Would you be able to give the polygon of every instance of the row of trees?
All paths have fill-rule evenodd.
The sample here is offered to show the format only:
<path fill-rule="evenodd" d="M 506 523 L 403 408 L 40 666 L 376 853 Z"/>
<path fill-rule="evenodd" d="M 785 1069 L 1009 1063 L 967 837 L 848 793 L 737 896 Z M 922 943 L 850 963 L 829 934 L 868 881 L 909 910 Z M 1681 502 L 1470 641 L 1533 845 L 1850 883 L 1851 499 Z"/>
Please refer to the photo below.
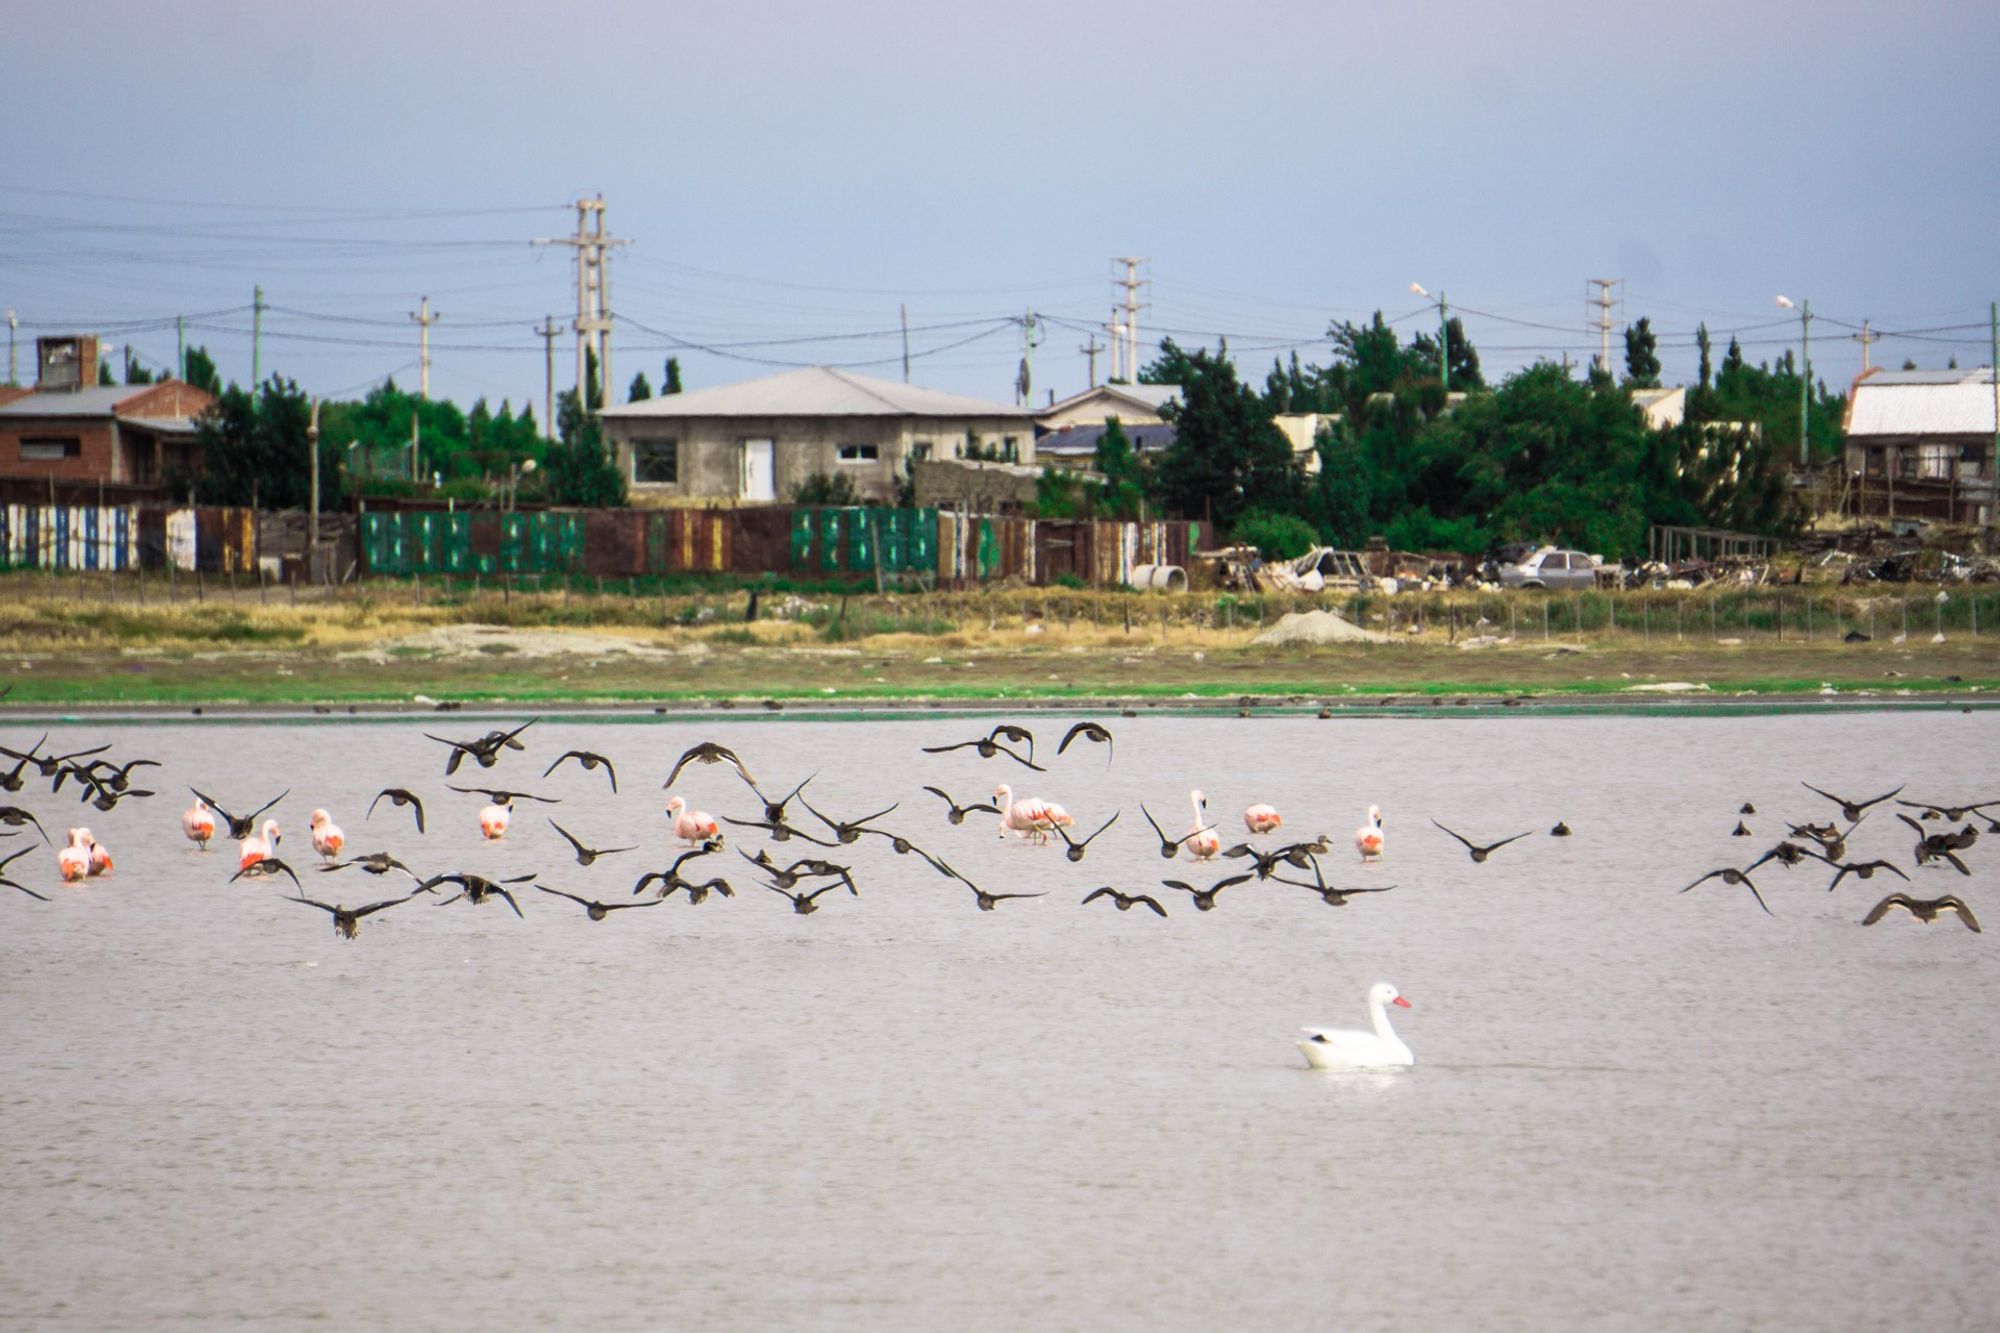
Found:
<path fill-rule="evenodd" d="M 329 401 L 320 404 L 320 486 L 323 506 L 333 507 L 349 496 L 422 494 L 476 502 L 494 498 L 509 484 L 524 501 L 583 506 L 616 506 L 626 500 L 625 479 L 607 455 L 596 416 L 583 411 L 574 389 L 557 395 L 556 439 L 545 439 L 530 404 L 515 412 L 506 400 L 495 410 L 481 397 L 468 413 L 449 401 L 430 400 L 405 392 L 390 378 L 359 400 Z M 178 499 L 198 492 L 204 503 L 304 506 L 310 494 L 309 450 L 310 398 L 291 380 L 275 374 L 253 388 L 221 385 L 205 348 L 187 353 L 188 381 L 217 395 L 217 403 L 196 425 L 204 471 L 199 475 L 166 478 Z M 587 356 L 586 392 L 602 406 L 595 357 Z M 680 391 L 678 360 L 668 359 L 663 370 L 665 393 Z M 643 372 L 631 385 L 631 400 L 652 396 Z M 127 383 L 151 383 L 143 368 L 127 362 Z"/>
<path fill-rule="evenodd" d="M 1615 556 L 1641 553 L 1650 524 L 1696 524 L 1777 535 L 1798 523 L 1787 485 L 1788 464 L 1797 454 L 1800 383 L 1789 352 L 1774 365 L 1749 365 L 1733 338 L 1717 370 L 1705 328 L 1700 332 L 1701 372 L 1680 426 L 1654 431 L 1629 391 L 1659 384 L 1656 340 L 1646 319 L 1629 329 L 1623 382 L 1595 369 L 1579 379 L 1561 365 L 1540 362 L 1488 387 L 1475 350 L 1455 319 L 1443 331 L 1452 392 L 1447 399 L 1439 375 L 1439 340 L 1425 333 L 1403 341 L 1378 313 L 1367 324 L 1337 323 L 1328 332 L 1334 355 L 1327 366 L 1275 363 L 1261 390 L 1243 382 L 1226 349 L 1188 351 L 1167 340 L 1140 380 L 1180 386 L 1179 402 L 1165 411 L 1178 435 L 1171 449 L 1141 465 L 1119 429 L 1106 430 L 1097 462 L 1101 485 L 1049 473 L 1041 486 L 1044 513 L 1130 517 L 1144 512 L 1202 519 L 1283 554 L 1319 541 L 1352 548 L 1379 533 L 1398 549 L 1479 552 L 1513 540 L 1557 541 Z M 1814 463 L 1837 456 L 1843 399 L 1820 385 L 1811 414 L 1808 445 Z M 1317 468 L 1306 467 L 1272 419 L 1278 413 L 1320 413 L 1327 421 L 1313 446 Z"/>

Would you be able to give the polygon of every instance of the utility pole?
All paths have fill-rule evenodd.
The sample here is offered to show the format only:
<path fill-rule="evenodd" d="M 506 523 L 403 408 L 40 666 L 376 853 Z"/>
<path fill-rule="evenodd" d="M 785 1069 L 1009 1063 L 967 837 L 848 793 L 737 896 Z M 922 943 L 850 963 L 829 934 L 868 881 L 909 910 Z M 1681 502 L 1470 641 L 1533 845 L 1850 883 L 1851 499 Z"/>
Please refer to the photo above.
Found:
<path fill-rule="evenodd" d="M 1078 349 L 1086 355 L 1088 360 L 1088 387 L 1093 390 L 1097 387 L 1096 372 L 1097 357 L 1100 350 L 1094 330 L 1087 345 Z"/>
<path fill-rule="evenodd" d="M 1129 375 L 1121 374 L 1120 362 L 1124 344 L 1124 325 L 1118 308 L 1114 305 L 1110 321 L 1106 327 L 1110 336 L 1110 367 L 1108 382 L 1117 383 L 1129 382 Z"/>
<path fill-rule="evenodd" d="M 1123 330 L 1126 340 L 1126 377 L 1129 382 L 1136 382 L 1138 349 L 1137 314 L 1141 306 L 1137 299 L 1138 288 L 1144 283 L 1137 277 L 1138 265 L 1147 261 L 1143 257 L 1118 257 L 1114 260 L 1125 265 L 1125 277 L 1117 283 L 1125 289 Z"/>
<path fill-rule="evenodd" d="M 253 348 L 252 389 L 253 395 L 261 383 L 261 329 L 262 313 L 267 308 L 264 302 L 261 285 L 255 285 L 253 289 Z"/>
<path fill-rule="evenodd" d="M 186 378 L 186 359 L 185 316 L 176 316 L 177 344 L 177 363 L 176 378 L 184 382 Z"/>
<path fill-rule="evenodd" d="M 309 464 L 309 478 L 308 543 L 306 557 L 306 569 L 308 582 L 316 581 L 314 576 L 319 542 L 319 520 L 321 493 L 319 461 L 319 400 L 316 395 L 311 402 L 311 414 L 307 432 Z"/>
<path fill-rule="evenodd" d="M 577 268 L 577 313 L 572 325 L 576 335 L 577 390 L 580 406 L 587 415 L 596 413 L 597 405 L 587 392 L 586 351 L 595 355 L 600 375 L 600 391 L 611 382 L 612 366 L 610 341 L 613 323 L 609 302 L 608 262 L 612 248 L 628 244 L 629 240 L 612 238 L 605 229 L 605 203 L 601 195 L 576 200 L 577 230 L 572 236 L 538 239 L 534 244 L 564 244 L 575 248 Z"/>
<path fill-rule="evenodd" d="M 7 383 L 11 385 L 18 385 L 16 353 L 16 332 L 18 321 L 15 311 L 11 308 L 6 311 L 9 341 L 8 346 L 8 376 Z"/>
<path fill-rule="evenodd" d="M 1023 350 L 1017 381 L 1017 404 L 1032 406 L 1032 358 L 1034 350 L 1044 339 L 1037 332 L 1038 317 L 1032 309 L 1028 309 L 1020 321 Z"/>
<path fill-rule="evenodd" d="M 553 341 L 562 329 L 553 316 L 548 316 L 542 325 L 533 330 L 545 340 L 545 402 L 544 439 L 554 441 L 553 374 Z"/>
<path fill-rule="evenodd" d="M 1862 345 L 1864 375 L 1871 369 L 1871 348 L 1873 343 L 1879 341 L 1883 335 L 1871 332 L 1870 321 L 1864 318 L 1861 333 L 1849 336 Z"/>
<path fill-rule="evenodd" d="M 900 314 L 902 346 L 902 362 L 903 382 L 907 385 L 910 381 L 910 366 L 909 333 L 907 303 L 899 306 Z"/>
<path fill-rule="evenodd" d="M 1993 389 L 1995 420 L 1993 454 L 1988 467 L 1989 489 L 1989 503 L 1987 511 L 1988 531 L 1987 550 L 1992 550 L 1992 526 L 2000 522 L 2000 302 L 1990 302 L 1989 307 L 1991 342 L 1991 357 L 1989 371 Z"/>
<path fill-rule="evenodd" d="M 1597 329 L 1600 335 L 1600 351 L 1596 363 L 1601 374 L 1610 375 L 1610 338 L 1612 327 L 1612 288 L 1623 281 L 1618 278 L 1590 278 L 1586 283 L 1599 289 L 1595 302 L 1599 312 L 1597 319 L 1590 322 L 1588 326 Z"/>
<path fill-rule="evenodd" d="M 440 316 L 430 312 L 427 295 L 421 298 L 419 311 L 411 313 L 409 317 L 420 325 L 420 397 L 427 401 L 429 396 L 429 382 L 431 362 L 429 346 L 429 328 Z"/>

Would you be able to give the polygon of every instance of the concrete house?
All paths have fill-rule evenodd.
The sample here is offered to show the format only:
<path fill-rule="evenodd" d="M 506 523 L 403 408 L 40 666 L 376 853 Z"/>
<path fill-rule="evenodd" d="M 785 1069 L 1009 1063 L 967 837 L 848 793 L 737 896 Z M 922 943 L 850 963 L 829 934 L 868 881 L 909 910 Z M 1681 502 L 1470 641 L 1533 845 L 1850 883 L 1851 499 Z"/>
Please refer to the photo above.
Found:
<path fill-rule="evenodd" d="M 1108 384 L 1094 387 L 1051 404 L 1035 414 L 1035 424 L 1040 432 L 1053 432 L 1076 426 L 1102 426 L 1106 419 L 1116 416 L 1127 431 L 1138 426 L 1156 426 L 1164 424 L 1163 407 L 1179 401 L 1179 387 L 1175 385 L 1129 384 Z"/>
<path fill-rule="evenodd" d="M 1855 514 L 1983 525 L 1994 522 L 1996 387 L 1991 367 L 1935 371 L 1868 371 L 1856 380 L 1850 393 L 1844 424 L 1846 469 L 1851 489 L 1849 502 Z"/>
<path fill-rule="evenodd" d="M 158 487 L 172 470 L 194 471 L 200 463 L 195 448 L 195 419 L 215 402 L 210 394 L 172 378 L 149 385 L 99 386 L 97 340 L 89 335 L 37 339 L 37 382 L 32 389 L 0 388 L 0 479 Z"/>
<path fill-rule="evenodd" d="M 750 504 L 788 501 L 801 483 L 816 474 L 849 476 L 864 499 L 892 499 L 907 460 L 943 460 L 978 455 L 1032 465 L 1035 459 L 1033 421 L 1025 409 L 824 367 L 812 366 L 749 381 L 603 408 L 602 427 L 628 480 L 633 503 L 644 506 L 725 501 Z"/>

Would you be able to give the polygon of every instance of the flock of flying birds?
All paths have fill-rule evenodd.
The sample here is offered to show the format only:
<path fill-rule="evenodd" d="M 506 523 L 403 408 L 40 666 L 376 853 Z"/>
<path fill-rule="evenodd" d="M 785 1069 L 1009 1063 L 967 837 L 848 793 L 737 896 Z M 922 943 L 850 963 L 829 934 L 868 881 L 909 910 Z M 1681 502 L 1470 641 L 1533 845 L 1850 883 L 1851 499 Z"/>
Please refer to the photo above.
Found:
<path fill-rule="evenodd" d="M 221 837 L 236 843 L 235 870 L 228 880 L 290 880 L 289 900 L 328 914 L 339 937 L 355 939 L 362 918 L 424 898 L 439 904 L 503 902 L 520 917 L 523 888 L 573 903 L 596 922 L 619 910 L 658 907 L 678 892 L 697 906 L 713 895 L 734 898 L 739 883 L 777 893 L 800 915 L 812 915 L 829 892 L 861 893 L 847 849 L 875 837 L 969 893 L 979 911 L 1050 892 L 992 892 L 905 833 L 879 826 L 901 803 L 850 819 L 818 809 L 807 792 L 814 774 L 778 795 L 767 791 L 736 752 L 707 740 L 683 752 L 662 785 L 668 791 L 691 765 L 726 765 L 760 804 L 755 817 L 711 816 L 674 794 L 665 805 L 678 846 L 665 866 L 641 873 L 623 896 L 601 899 L 543 883 L 538 872 L 496 879 L 461 869 L 423 875 L 387 850 L 351 855 L 346 834 L 325 809 L 313 809 L 307 830 L 317 861 L 303 862 L 310 877 L 357 871 L 378 879 L 397 875 L 404 891 L 350 906 L 332 892 L 308 893 L 298 867 L 278 855 L 282 832 L 269 813 L 290 790 L 240 814 L 195 787 L 180 830 L 202 852 Z M 1329 836 L 1262 846 L 1244 840 L 1225 847 L 1221 820 L 1211 819 L 1203 792 L 1195 790 L 1186 832 L 1171 834 L 1142 802 L 1139 808 L 1164 859 L 1244 864 L 1205 885 L 1181 878 L 1160 878 L 1165 895 L 1101 885 L 1080 900 L 1166 916 L 1176 893 L 1201 913 L 1214 910 L 1222 892 L 1255 881 L 1306 889 L 1328 906 L 1345 906 L 1352 897 L 1390 892 L 1396 885 L 1341 886 L 1330 880 L 1321 860 L 1334 850 Z M 1970 873 L 1962 855 L 1979 839 L 1974 814 L 2000 834 L 2000 821 L 1982 814 L 1994 801 L 1935 803 L 1901 799 L 1902 788 L 1856 802 L 1804 784 L 1839 807 L 1846 824 L 1787 823 L 1788 837 L 1745 865 L 1714 868 L 1681 890 L 1683 894 L 1712 880 L 1746 888 L 1768 915 L 1770 908 L 1750 874 L 1775 861 L 1787 871 L 1815 861 L 1833 869 L 1829 892 L 1849 876 L 1868 881 L 1879 872 L 1912 881 L 1894 860 L 1848 860 L 1848 843 L 1871 809 L 1891 800 L 1917 814 L 1896 813 L 1915 835 L 1912 868 Z M 52 796 L 72 785 L 81 803 L 105 812 L 158 794 L 132 785 L 135 770 L 162 767 L 156 759 L 112 759 L 109 743 L 67 753 L 42 752 L 47 733 L 23 751 L 0 746 L 13 767 L 0 770 L 0 790 L 21 793 L 31 771 L 49 781 Z M 1000 838 L 1062 848 L 1066 859 L 1080 863 L 1093 842 L 1121 819 L 1121 810 L 1081 837 L 1067 809 L 998 782 L 987 800 L 963 801 L 938 785 L 923 786 L 953 828 L 976 814 L 994 816 Z M 443 777 L 455 778 L 466 761 L 488 771 L 525 746 L 533 720 L 464 740 L 423 733 L 444 747 Z M 965 751 L 1043 774 L 1029 729 L 1004 722 L 980 737 L 922 748 L 928 755 Z M 448 791 L 487 798 L 476 819 L 488 843 L 506 839 L 518 802 L 561 805 L 561 799 L 520 789 L 444 783 Z M 54 861 L 59 880 L 75 884 L 111 873 L 110 850 L 86 827 L 71 827 Z M 1981 930 L 1969 907 L 1955 894 L 1923 899 L 1899 890 L 1882 899 L 1862 920 L 1871 926 L 1899 908 L 1927 924 L 1952 913 L 1973 932 Z M 363 819 L 408 810 L 418 837 L 426 833 L 425 799 L 407 787 L 385 787 L 371 801 Z M 541 770 L 545 781 L 566 763 L 604 778 L 615 796 L 619 779 L 612 759 L 592 751 L 569 748 Z M 1352 839 L 1362 864 L 1382 862 L 1386 847 L 1381 810 L 1373 805 Z M 642 850 L 640 846 L 594 847 L 550 817 L 579 867 Z M 22 837 L 30 827 L 55 848 L 37 815 L 22 806 L 0 803 L 0 838 Z M 1097 721 L 1073 724 L 1055 749 L 1060 756 L 1080 741 L 1102 746 L 1110 764 L 1113 734 Z M 1530 833 L 1479 843 L 1432 819 L 1477 865 Z M 1274 806 L 1256 802 L 1240 818 L 1252 838 L 1275 834 L 1285 822 Z M 0 857 L 0 884 L 44 902 L 47 896 L 8 874 L 11 865 L 39 849 L 32 844 Z M 764 835 L 757 853 L 730 849 L 723 825 Z M 1559 821 L 1548 835 L 1567 838 L 1572 830 Z M 1734 836 L 1754 836 L 1739 817 Z"/>

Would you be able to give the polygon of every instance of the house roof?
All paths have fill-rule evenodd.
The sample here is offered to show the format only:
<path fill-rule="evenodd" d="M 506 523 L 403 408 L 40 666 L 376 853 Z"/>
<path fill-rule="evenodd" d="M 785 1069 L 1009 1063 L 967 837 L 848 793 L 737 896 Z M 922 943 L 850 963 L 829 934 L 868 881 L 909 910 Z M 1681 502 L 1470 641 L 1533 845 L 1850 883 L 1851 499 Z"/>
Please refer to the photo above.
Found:
<path fill-rule="evenodd" d="M 0 417 L 47 419 L 112 418 L 129 405 L 136 413 L 130 419 L 155 429 L 183 428 L 195 413 L 214 401 L 212 395 L 170 378 L 150 384 L 98 385 L 76 390 L 33 391 L 10 399 L 0 399 Z M 141 417 L 146 408 L 155 409 Z"/>
<path fill-rule="evenodd" d="M 1134 384 L 1108 384 L 1094 387 L 1060 400 L 1040 410 L 1038 416 L 1060 415 L 1094 399 L 1101 399 L 1114 403 L 1119 399 L 1157 415 L 1164 406 L 1179 401 L 1180 389 L 1179 385 Z"/>
<path fill-rule="evenodd" d="M 1873 371 L 1861 377 L 1851 393 L 1846 426 L 1848 436 L 1991 435 L 1995 432 L 1995 389 L 1992 369 L 1983 367 L 1966 370 L 1932 371 Z"/>
<path fill-rule="evenodd" d="M 1043 435 L 1034 443 L 1037 456 L 1094 456 L 1098 443 L 1107 428 L 1103 424 L 1073 426 Z M 1120 426 L 1136 454 L 1150 454 L 1163 452 L 1173 446 L 1177 430 L 1171 425 L 1144 425 Z"/>
<path fill-rule="evenodd" d="M 601 409 L 601 415 L 608 418 L 781 417 L 893 416 L 900 417 L 1029 417 L 1027 409 L 871 377 L 831 367 L 806 367 L 739 383 L 689 391 Z"/>

